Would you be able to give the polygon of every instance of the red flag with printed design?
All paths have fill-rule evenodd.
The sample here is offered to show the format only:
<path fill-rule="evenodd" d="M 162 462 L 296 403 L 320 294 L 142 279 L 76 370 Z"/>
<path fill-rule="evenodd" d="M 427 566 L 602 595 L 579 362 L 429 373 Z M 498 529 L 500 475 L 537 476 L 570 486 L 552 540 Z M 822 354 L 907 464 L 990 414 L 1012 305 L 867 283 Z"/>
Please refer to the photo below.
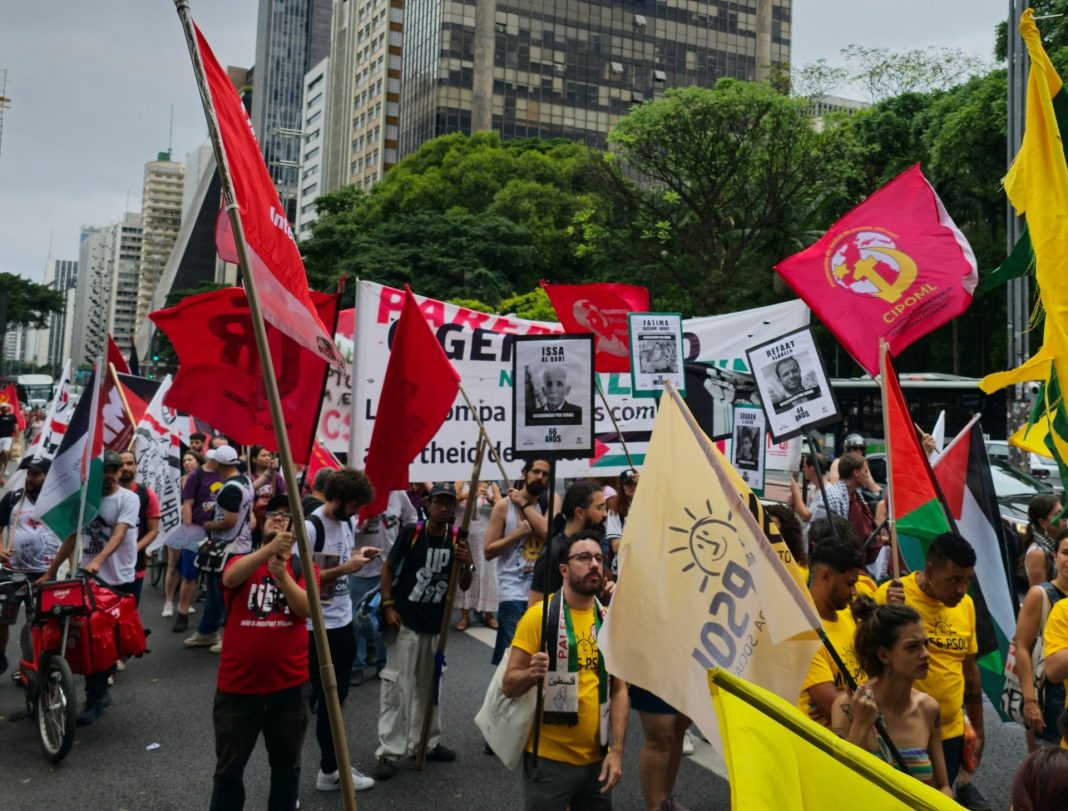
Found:
<path fill-rule="evenodd" d="M 304 267 L 282 204 L 263 159 L 247 112 L 232 82 L 215 57 L 200 29 L 194 25 L 198 50 L 208 88 L 208 95 L 219 129 L 225 161 L 230 173 L 247 245 L 250 265 L 248 269 L 255 280 L 264 320 L 298 344 L 342 370 L 345 365 L 333 342 L 333 337 L 312 300 Z M 236 250 L 222 238 L 217 235 L 217 248 L 224 261 L 238 263 Z"/>
<path fill-rule="evenodd" d="M 17 422 L 17 431 L 24 431 L 26 427 L 26 420 L 21 408 L 17 393 L 16 387 L 12 384 L 1 390 L 0 391 L 0 404 L 7 404 L 11 406 Z"/>
<path fill-rule="evenodd" d="M 360 511 L 361 520 L 380 514 L 386 507 L 390 491 L 408 487 L 408 465 L 427 445 L 441 427 L 454 403 L 459 390 L 460 379 L 426 320 L 411 290 L 406 285 L 404 303 L 394 336 L 368 452 L 365 471 L 375 488 L 375 499 Z"/>
<path fill-rule="evenodd" d="M 648 312 L 650 305 L 650 293 L 645 287 L 617 283 L 563 284 L 549 284 L 544 279 L 541 283 L 566 333 L 593 333 L 595 340 L 595 372 L 630 372 L 628 316 L 632 312 Z"/>
<path fill-rule="evenodd" d="M 106 362 L 114 367 L 117 373 L 130 374 L 130 369 L 126 360 L 110 333 L 107 334 L 107 355 Z"/>

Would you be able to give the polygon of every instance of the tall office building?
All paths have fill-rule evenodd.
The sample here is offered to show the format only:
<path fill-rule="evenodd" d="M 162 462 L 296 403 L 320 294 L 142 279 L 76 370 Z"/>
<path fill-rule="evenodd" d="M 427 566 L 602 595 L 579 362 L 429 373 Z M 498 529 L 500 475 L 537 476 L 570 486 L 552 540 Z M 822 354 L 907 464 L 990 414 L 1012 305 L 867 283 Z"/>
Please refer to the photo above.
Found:
<path fill-rule="evenodd" d="M 711 86 L 722 76 L 761 81 L 773 67 L 789 64 L 792 0 L 753 0 L 747 4 L 709 0 L 425 0 L 408 0 L 405 6 L 400 155 L 408 154 L 430 139 L 454 131 L 497 130 L 506 139 L 528 137 L 565 137 L 603 148 L 609 128 L 636 104 L 659 97 L 668 87 Z"/>
<path fill-rule="evenodd" d="M 54 369 L 62 366 L 68 356 L 63 349 L 70 342 L 65 340 L 65 332 L 72 327 L 66 316 L 66 307 L 62 311 L 51 314 L 44 351 L 44 360 L 39 360 L 39 364 L 49 365 Z M 69 291 L 76 289 L 78 273 L 78 262 L 74 260 L 59 260 L 49 259 L 46 265 L 45 276 L 45 284 L 62 295 L 65 303 Z"/>
<path fill-rule="evenodd" d="M 72 333 L 72 360 L 76 366 L 89 364 L 106 351 L 106 339 L 109 332 L 120 347 L 128 347 L 135 334 L 142 238 L 141 215 L 137 212 L 128 212 L 121 221 L 99 228 L 85 227 L 82 231 Z"/>
<path fill-rule="evenodd" d="M 158 158 L 145 164 L 144 171 L 142 205 L 142 236 L 136 316 L 136 327 L 140 326 L 152 309 L 153 295 L 169 257 L 181 223 L 185 167 L 180 163 L 172 161 L 170 151 L 158 153 Z"/>
<path fill-rule="evenodd" d="M 259 0 L 255 64 L 253 73 L 252 120 L 265 160 L 291 221 L 295 219 L 301 156 L 301 115 L 304 78 L 312 66 L 329 56 L 331 31 L 332 0 Z"/>
<path fill-rule="evenodd" d="M 328 126 L 327 116 L 330 58 L 324 58 L 305 75 L 302 99 L 301 128 L 304 134 L 302 139 L 300 177 L 295 228 L 298 239 L 307 239 L 310 235 L 310 227 L 317 217 L 315 201 L 323 192 L 322 175 L 324 132 Z"/>
<path fill-rule="evenodd" d="M 404 44 L 405 0 L 339 0 L 333 20 L 326 133 L 323 148 L 322 193 L 333 191 L 352 183 L 367 189 L 398 161 L 402 56 Z"/>

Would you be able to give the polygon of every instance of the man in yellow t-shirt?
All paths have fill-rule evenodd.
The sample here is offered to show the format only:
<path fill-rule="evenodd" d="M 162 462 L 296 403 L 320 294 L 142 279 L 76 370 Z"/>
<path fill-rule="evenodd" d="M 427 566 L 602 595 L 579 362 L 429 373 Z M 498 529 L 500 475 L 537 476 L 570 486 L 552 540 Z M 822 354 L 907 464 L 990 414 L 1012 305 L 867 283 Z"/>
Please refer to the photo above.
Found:
<path fill-rule="evenodd" d="M 581 531 L 567 538 L 558 564 L 563 578 L 562 590 L 550 599 L 547 635 L 555 661 L 550 660 L 542 640 L 544 626 L 541 602 L 529 607 L 516 628 L 502 687 L 505 694 L 513 698 L 524 694 L 541 681 L 546 685 L 536 768 L 533 757 L 533 733 L 524 756 L 525 811 L 564 811 L 569 807 L 601 811 L 611 808 L 611 790 L 622 775 L 622 754 L 629 703 L 625 681 L 607 676 L 597 644 L 597 630 L 602 623 L 595 597 L 603 587 L 604 565 L 599 532 Z M 610 726 L 612 746 L 607 752 L 607 731 L 602 725 Z"/>
<path fill-rule="evenodd" d="M 1045 674 L 1048 680 L 1055 682 L 1062 681 L 1068 689 L 1068 601 L 1060 600 L 1052 607 L 1043 631 L 1043 644 L 1045 659 Z M 1068 742 L 1064 737 L 1064 726 L 1062 721 L 1061 726 L 1062 738 L 1061 747 L 1068 749 Z"/>
<path fill-rule="evenodd" d="M 962 708 L 966 708 L 977 736 L 976 761 L 981 758 L 985 743 L 981 685 L 976 656 L 978 649 L 974 603 L 967 592 L 974 570 L 976 555 L 971 545 L 957 533 L 947 532 L 935 538 L 928 549 L 924 571 L 912 573 L 898 581 L 884 582 L 877 592 L 877 602 L 905 603 L 919 613 L 930 642 L 930 662 L 927 678 L 915 683 L 915 688 L 931 695 L 939 703 L 945 759 L 950 785 L 954 782 L 962 764 L 964 744 L 964 720 Z"/>
<path fill-rule="evenodd" d="M 863 557 L 857 547 L 845 538 L 827 538 L 812 549 L 810 561 L 811 571 L 809 589 L 827 636 L 855 681 L 860 682 L 866 679 L 854 655 L 854 638 L 856 625 L 849 607 L 855 596 L 855 587 L 863 566 Z M 832 705 L 838 693 L 847 689 L 846 681 L 826 647 L 821 647 L 814 656 L 803 684 L 798 703 L 799 710 L 825 726 L 829 725 Z"/>

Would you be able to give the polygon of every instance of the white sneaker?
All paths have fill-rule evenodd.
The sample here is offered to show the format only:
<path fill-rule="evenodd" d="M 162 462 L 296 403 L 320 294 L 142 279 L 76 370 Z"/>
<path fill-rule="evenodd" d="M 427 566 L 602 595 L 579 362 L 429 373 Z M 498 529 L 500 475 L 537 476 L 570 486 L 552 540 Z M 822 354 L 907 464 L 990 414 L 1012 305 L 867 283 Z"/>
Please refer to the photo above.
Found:
<path fill-rule="evenodd" d="M 195 614 L 196 612 L 195 606 L 191 605 L 188 611 L 188 614 L 191 615 Z"/>
<path fill-rule="evenodd" d="M 338 771 L 328 774 L 320 770 L 317 775 L 316 782 L 316 789 L 323 791 L 331 791 L 340 789 L 340 777 Z M 360 791 L 371 789 L 375 784 L 374 779 L 368 776 L 363 774 L 354 767 L 350 769 L 355 790 Z"/>
<path fill-rule="evenodd" d="M 684 755 L 692 755 L 695 750 L 695 745 L 693 737 L 690 731 L 687 729 L 684 733 L 681 753 Z"/>
<path fill-rule="evenodd" d="M 174 613 L 174 606 L 173 602 L 169 601 L 164 603 L 161 616 L 165 618 L 173 617 Z"/>
<path fill-rule="evenodd" d="M 209 651 L 213 653 L 222 653 L 222 640 L 221 640 L 210 647 Z"/>
<path fill-rule="evenodd" d="M 220 635 L 216 632 L 211 634 L 203 635 L 197 632 L 183 641 L 185 647 L 210 647 L 220 643 Z"/>

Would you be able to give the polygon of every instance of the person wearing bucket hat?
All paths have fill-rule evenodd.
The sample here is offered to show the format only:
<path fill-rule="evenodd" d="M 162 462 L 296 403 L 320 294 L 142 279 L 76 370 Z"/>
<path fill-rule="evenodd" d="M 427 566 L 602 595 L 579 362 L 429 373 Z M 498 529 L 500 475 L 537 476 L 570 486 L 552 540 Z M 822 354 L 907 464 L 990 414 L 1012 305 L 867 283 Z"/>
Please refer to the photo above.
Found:
<path fill-rule="evenodd" d="M 31 580 L 42 576 L 60 548 L 61 541 L 48 526 L 35 517 L 35 504 L 50 466 L 49 460 L 25 457 L 20 465 L 20 469 L 27 471 L 23 488 L 7 492 L 0 501 L 0 561 L 4 564 L 30 573 Z M 8 640 L 8 625 L 0 623 L 0 674 L 7 670 L 8 662 L 4 654 Z"/>
<path fill-rule="evenodd" d="M 120 454 L 108 449 L 103 456 L 103 479 L 102 494 L 96 514 L 84 531 L 84 545 L 80 568 L 96 576 L 113 590 L 127 594 L 134 594 L 135 569 L 140 506 L 140 501 L 134 493 L 121 487 L 119 483 L 122 461 Z M 86 676 L 86 704 L 77 719 L 78 725 L 87 725 L 99 718 L 111 703 L 108 687 L 108 677 L 116 670 L 113 664 L 109 669 Z M 45 579 L 54 579 L 61 564 L 73 551 L 76 534 L 72 533 L 63 543 L 57 555 L 48 568 Z"/>

